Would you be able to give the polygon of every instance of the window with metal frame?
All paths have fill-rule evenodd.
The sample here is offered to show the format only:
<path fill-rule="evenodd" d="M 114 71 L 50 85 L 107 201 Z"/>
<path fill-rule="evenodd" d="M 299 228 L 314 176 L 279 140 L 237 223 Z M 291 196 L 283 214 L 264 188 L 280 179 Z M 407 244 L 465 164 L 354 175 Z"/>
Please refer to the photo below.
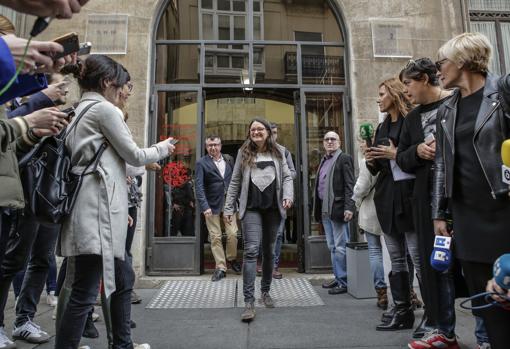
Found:
<path fill-rule="evenodd" d="M 240 41 L 249 40 L 251 33 L 254 40 L 264 40 L 263 27 L 262 0 L 253 0 L 253 28 L 248 27 L 249 23 L 248 18 L 249 14 L 248 1 L 244 0 L 201 0 L 199 4 L 200 38 L 203 40 L 213 40 Z M 249 54 L 249 50 L 248 45 L 238 44 L 218 44 L 214 45 L 208 45 L 206 51 L 206 70 L 209 74 L 218 75 L 237 75 L 248 66 Z M 256 59 L 254 62 L 254 69 L 259 72 L 263 71 L 263 52 L 255 50 L 254 53 Z"/>
<path fill-rule="evenodd" d="M 496 74 L 505 74 L 510 72 L 510 1 L 506 0 L 469 0 L 469 14 L 471 27 L 471 31 L 475 32 L 479 32 L 487 36 L 492 45 L 494 50 L 490 70 Z"/>

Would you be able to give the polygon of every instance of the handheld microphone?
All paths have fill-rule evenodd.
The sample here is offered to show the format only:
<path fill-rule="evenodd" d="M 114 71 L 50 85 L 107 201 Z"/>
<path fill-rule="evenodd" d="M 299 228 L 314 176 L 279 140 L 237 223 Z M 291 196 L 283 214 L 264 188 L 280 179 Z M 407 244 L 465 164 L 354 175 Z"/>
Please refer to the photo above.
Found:
<path fill-rule="evenodd" d="M 498 286 L 502 288 L 505 292 L 510 289 L 510 253 L 500 256 L 495 262 L 493 268 L 493 272 L 494 280 Z M 507 309 L 507 306 L 496 301 L 491 297 L 496 294 L 489 292 L 484 292 L 468 298 L 460 303 L 460 306 L 465 309 L 470 310 L 485 309 L 494 306 L 498 306 Z M 483 298 L 486 304 L 475 306 L 470 307 L 466 305 L 467 302 L 478 299 Z M 510 297 L 503 295 L 497 295 L 501 298 L 506 299 L 507 302 L 510 303 Z"/>
<path fill-rule="evenodd" d="M 34 24 L 34 25 L 30 33 L 31 36 L 34 37 L 38 35 L 46 29 L 52 20 L 52 17 L 38 17 Z"/>
<path fill-rule="evenodd" d="M 360 138 L 366 141 L 366 144 L 368 148 L 372 147 L 372 139 L 374 131 L 373 125 L 370 123 L 364 123 L 360 125 L 359 134 L 360 134 Z"/>
<path fill-rule="evenodd" d="M 502 181 L 507 184 L 510 185 L 510 139 L 506 139 L 502 144 L 501 149 L 501 156 L 503 164 L 502 167 Z"/>
<path fill-rule="evenodd" d="M 494 280 L 498 286 L 505 290 L 510 290 L 510 253 L 502 255 L 498 258 L 494 264 L 493 269 Z"/>
<path fill-rule="evenodd" d="M 451 243 L 451 237 L 443 236 L 435 236 L 434 248 L 430 257 L 430 263 L 432 267 L 436 270 L 440 272 L 446 271 L 449 267 L 451 262 L 451 253 L 450 249 Z"/>

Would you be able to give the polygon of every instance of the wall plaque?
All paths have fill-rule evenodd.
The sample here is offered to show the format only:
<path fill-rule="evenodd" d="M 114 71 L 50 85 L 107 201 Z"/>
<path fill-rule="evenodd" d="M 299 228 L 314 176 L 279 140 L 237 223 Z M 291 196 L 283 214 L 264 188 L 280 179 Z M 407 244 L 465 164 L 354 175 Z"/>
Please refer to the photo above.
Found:
<path fill-rule="evenodd" d="M 370 19 L 371 26 L 374 57 L 412 58 L 412 48 L 410 32 L 408 23 L 406 20 L 392 19 Z"/>
<path fill-rule="evenodd" d="M 101 54 L 126 54 L 127 52 L 128 15 L 120 14 L 111 15 L 97 14 L 89 14 L 87 22 L 86 41 L 92 42 L 92 53 Z"/>

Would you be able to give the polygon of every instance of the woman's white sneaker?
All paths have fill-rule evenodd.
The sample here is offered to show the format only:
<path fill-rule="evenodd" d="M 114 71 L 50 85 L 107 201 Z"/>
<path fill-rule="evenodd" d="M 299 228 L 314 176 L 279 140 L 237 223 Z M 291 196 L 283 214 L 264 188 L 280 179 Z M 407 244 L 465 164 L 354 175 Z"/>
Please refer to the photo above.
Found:
<path fill-rule="evenodd" d="M 50 291 L 47 295 L 46 297 L 46 301 L 48 305 L 52 307 L 56 307 L 58 302 L 58 297 L 55 296 L 55 292 L 54 291 Z"/>

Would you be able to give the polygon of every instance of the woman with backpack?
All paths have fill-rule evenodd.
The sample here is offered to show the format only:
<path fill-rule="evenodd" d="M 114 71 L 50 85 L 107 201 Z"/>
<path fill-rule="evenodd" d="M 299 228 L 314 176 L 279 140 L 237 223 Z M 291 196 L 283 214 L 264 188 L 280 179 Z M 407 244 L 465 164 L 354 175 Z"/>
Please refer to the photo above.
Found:
<path fill-rule="evenodd" d="M 133 140 L 123 115 L 116 108 L 122 109 L 131 91 L 130 75 L 122 65 L 103 55 L 91 55 L 83 62 L 76 74 L 83 95 L 71 125 L 78 122 L 66 139 L 66 145 L 71 154 L 72 172 L 80 175 L 102 147 L 104 151 L 96 165 L 83 174 L 83 181 L 71 214 L 65 218 L 57 248 L 58 254 L 69 258 L 68 270 L 73 270 L 72 288 L 68 305 L 63 312 L 57 328 L 56 347 L 60 349 L 77 349 L 79 344 L 88 313 L 96 301 L 99 282 L 102 275 L 105 295 L 110 305 L 113 340 L 113 348 L 133 348 L 130 332 L 130 299 L 134 276 L 133 270 L 125 259 L 126 229 L 128 222 L 128 204 L 126 200 L 126 163 L 135 166 L 140 166 L 160 160 L 170 155 L 174 149 L 168 139 L 141 150 Z M 146 343 L 135 348 L 151 348 Z"/>

